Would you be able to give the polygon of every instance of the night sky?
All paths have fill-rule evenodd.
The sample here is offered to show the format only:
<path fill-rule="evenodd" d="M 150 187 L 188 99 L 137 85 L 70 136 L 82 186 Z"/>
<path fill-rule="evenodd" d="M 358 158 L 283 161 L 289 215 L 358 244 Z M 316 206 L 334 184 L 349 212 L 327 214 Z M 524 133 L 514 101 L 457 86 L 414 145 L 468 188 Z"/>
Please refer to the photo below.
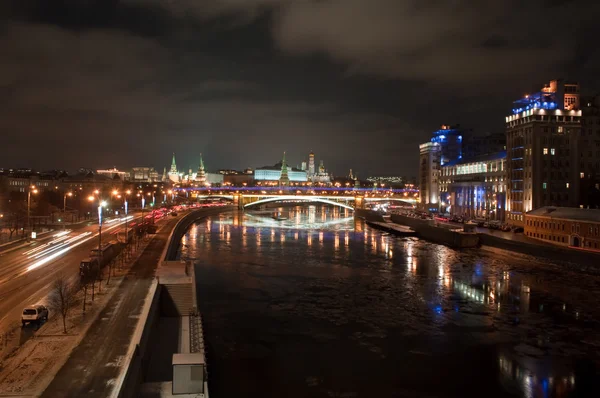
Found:
<path fill-rule="evenodd" d="M 285 150 L 291 166 L 301 163 L 311 149 L 335 175 L 346 175 L 350 167 L 361 177 L 376 174 L 417 175 L 418 145 L 443 123 L 459 123 L 480 133 L 503 131 L 503 122 L 513 100 L 558 76 L 581 82 L 584 93 L 595 93 L 600 87 L 600 1 L 520 0 L 121 0 L 1 0 L 0 5 L 0 167 L 60 168 L 65 169 L 145 166 L 166 167 L 175 151 L 180 168 L 197 168 L 199 152 L 203 152 L 207 169 L 257 167 L 277 162 Z"/>

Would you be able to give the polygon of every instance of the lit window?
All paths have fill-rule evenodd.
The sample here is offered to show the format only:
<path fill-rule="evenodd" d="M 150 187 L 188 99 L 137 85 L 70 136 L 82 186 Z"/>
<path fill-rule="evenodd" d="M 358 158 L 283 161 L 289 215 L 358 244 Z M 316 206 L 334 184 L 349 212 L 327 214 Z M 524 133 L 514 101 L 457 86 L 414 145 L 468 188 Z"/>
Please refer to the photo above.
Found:
<path fill-rule="evenodd" d="M 543 154 L 546 155 L 548 154 L 548 148 L 543 148 Z"/>
<path fill-rule="evenodd" d="M 543 189 L 546 189 L 547 188 L 547 184 L 545 181 L 543 184 Z"/>
<path fill-rule="evenodd" d="M 555 148 L 551 148 L 551 155 L 555 155 Z"/>
<path fill-rule="evenodd" d="M 568 182 L 566 184 L 566 188 L 570 188 L 568 187 L 570 186 Z"/>
<path fill-rule="evenodd" d="M 585 175 L 584 172 L 581 172 L 580 174 L 580 178 L 584 178 Z"/>

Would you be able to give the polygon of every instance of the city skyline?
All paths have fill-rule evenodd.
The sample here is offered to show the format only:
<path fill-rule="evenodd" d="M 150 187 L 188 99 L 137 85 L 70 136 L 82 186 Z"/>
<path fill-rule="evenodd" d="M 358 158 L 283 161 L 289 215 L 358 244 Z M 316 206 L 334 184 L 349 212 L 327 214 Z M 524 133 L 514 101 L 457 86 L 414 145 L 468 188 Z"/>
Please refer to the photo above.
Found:
<path fill-rule="evenodd" d="M 275 157 L 292 146 L 302 154 L 314 149 L 328 160 L 328 168 L 338 175 L 352 168 L 362 175 L 390 173 L 417 174 L 415 149 L 440 123 L 460 124 L 479 133 L 503 131 L 503 118 L 512 101 L 543 81 L 559 77 L 580 81 L 583 94 L 599 90 L 592 73 L 599 66 L 598 43 L 581 40 L 598 30 L 592 17 L 599 6 L 596 2 L 529 2 L 526 6 L 491 2 L 469 7 L 429 6 L 427 12 L 403 2 L 338 2 L 294 4 L 284 1 L 208 2 L 200 8 L 193 2 L 179 1 L 176 8 L 171 3 L 139 0 L 78 2 L 29 0 L 4 2 L 0 7 L 6 27 L 0 38 L 7 60 L 3 67 L 5 103 L 0 112 L 4 142 L 0 154 L 6 166 L 43 168 L 44 164 L 64 169 L 163 164 L 164 153 L 175 151 L 185 158 L 204 152 L 215 168 L 243 168 Z M 562 35 L 551 35 L 536 22 L 563 26 Z M 449 49 L 451 55 L 429 50 L 434 46 Z M 514 58 L 519 58 L 522 68 L 511 68 Z M 334 19 L 333 15 L 348 15 L 346 19 Z M 27 153 L 15 150 L 27 146 Z"/>

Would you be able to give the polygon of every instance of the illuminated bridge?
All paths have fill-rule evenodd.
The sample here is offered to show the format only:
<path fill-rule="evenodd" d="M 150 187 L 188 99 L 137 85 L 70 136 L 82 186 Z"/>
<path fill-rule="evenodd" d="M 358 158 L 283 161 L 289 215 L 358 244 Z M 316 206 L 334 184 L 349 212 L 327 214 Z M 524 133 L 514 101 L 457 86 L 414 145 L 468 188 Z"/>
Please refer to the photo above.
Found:
<path fill-rule="evenodd" d="M 270 203 L 320 203 L 332 205 L 352 210 L 356 208 L 368 208 L 379 202 L 394 202 L 400 205 L 412 206 L 417 202 L 418 190 L 412 189 L 384 189 L 377 190 L 361 188 L 357 189 L 342 189 L 334 187 L 291 187 L 287 188 L 271 187 L 239 187 L 205 188 L 189 187 L 191 188 L 175 188 L 180 192 L 186 192 L 188 196 L 195 197 L 199 199 L 216 198 L 224 198 L 232 200 L 241 210 Z"/>

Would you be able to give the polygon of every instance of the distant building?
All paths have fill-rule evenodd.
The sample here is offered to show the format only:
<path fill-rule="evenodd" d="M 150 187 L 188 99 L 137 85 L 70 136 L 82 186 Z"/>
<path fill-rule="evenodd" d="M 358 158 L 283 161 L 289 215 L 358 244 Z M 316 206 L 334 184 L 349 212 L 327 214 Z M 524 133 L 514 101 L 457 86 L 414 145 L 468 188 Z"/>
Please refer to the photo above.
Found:
<path fill-rule="evenodd" d="M 278 162 L 278 163 L 272 166 L 266 166 L 255 169 L 254 174 L 254 179 L 257 181 L 264 181 L 279 182 L 282 174 L 282 162 Z M 287 167 L 287 174 L 290 182 L 304 182 L 308 181 L 306 172 L 295 168 L 291 168 Z"/>
<path fill-rule="evenodd" d="M 58 185 L 58 180 L 56 180 L 50 176 L 46 176 L 29 169 L 9 169 L 0 171 L 0 193 L 19 192 L 24 193 L 28 192 L 29 187 L 34 186 L 41 192 L 54 189 Z"/>
<path fill-rule="evenodd" d="M 546 206 L 529 212 L 525 214 L 524 233 L 528 237 L 563 246 L 570 246 L 592 250 L 600 250 L 600 210 L 594 209 L 587 209 L 560 207 L 548 207 Z"/>
<path fill-rule="evenodd" d="M 426 211 L 439 211 L 439 177 L 440 169 L 441 147 L 439 143 L 433 142 L 427 142 L 419 146 L 420 151 L 419 166 L 419 185 L 420 189 L 419 204 L 419 209 Z"/>
<path fill-rule="evenodd" d="M 315 154 L 311 151 L 309 155 L 308 168 L 307 176 L 311 177 L 315 175 Z"/>
<path fill-rule="evenodd" d="M 404 184 L 404 178 L 400 176 L 369 176 L 368 178 L 367 176 L 367 181 L 381 185 L 388 186 L 388 187 L 393 186 L 400 186 Z"/>
<path fill-rule="evenodd" d="M 537 93 L 528 95 L 513 103 L 512 115 L 506 117 L 507 151 L 507 222 L 514 225 L 524 226 L 526 212 L 545 206 L 553 206 L 570 207 L 579 205 L 579 140 L 582 112 L 579 108 L 579 85 L 575 83 L 568 83 L 554 79 Z"/>
<path fill-rule="evenodd" d="M 248 186 L 252 185 L 254 182 L 254 174 L 247 174 L 239 173 L 237 174 L 225 174 L 227 175 L 220 174 L 223 179 L 222 183 L 226 185 L 239 186 L 244 186 L 244 184 Z"/>
<path fill-rule="evenodd" d="M 101 170 L 96 170 L 97 175 L 102 175 L 106 176 L 110 178 L 118 178 L 122 181 L 126 181 L 130 179 L 131 174 L 130 172 L 120 171 L 115 167 L 111 169 Z"/>
<path fill-rule="evenodd" d="M 59 182 L 60 190 L 65 192 L 79 190 L 86 192 L 89 192 L 97 189 L 102 191 L 109 189 L 118 188 L 122 186 L 122 180 L 117 177 L 111 177 L 107 175 L 96 174 L 89 170 L 81 169 L 77 174 L 68 176 L 64 178 Z"/>
<path fill-rule="evenodd" d="M 208 183 L 204 165 L 202 154 L 200 154 L 200 161 L 199 166 L 197 172 L 195 176 L 195 182 L 199 184 L 199 186 L 204 185 Z M 222 174 L 221 176 L 221 181 L 222 179 Z"/>
<path fill-rule="evenodd" d="M 442 212 L 448 212 L 453 215 L 470 218 L 483 218 L 494 220 L 504 221 L 505 217 L 506 187 L 506 152 L 502 152 L 451 162 L 441 167 L 440 185 L 440 204 Z"/>
<path fill-rule="evenodd" d="M 175 157 L 175 153 L 173 153 L 172 161 L 170 169 L 168 173 L 168 179 L 173 183 L 177 183 L 180 181 L 181 177 L 177 169 Z"/>
<path fill-rule="evenodd" d="M 133 167 L 131 174 L 131 181 L 134 182 L 146 183 L 155 182 L 160 182 L 161 180 L 158 172 L 154 168 L 150 167 Z"/>

